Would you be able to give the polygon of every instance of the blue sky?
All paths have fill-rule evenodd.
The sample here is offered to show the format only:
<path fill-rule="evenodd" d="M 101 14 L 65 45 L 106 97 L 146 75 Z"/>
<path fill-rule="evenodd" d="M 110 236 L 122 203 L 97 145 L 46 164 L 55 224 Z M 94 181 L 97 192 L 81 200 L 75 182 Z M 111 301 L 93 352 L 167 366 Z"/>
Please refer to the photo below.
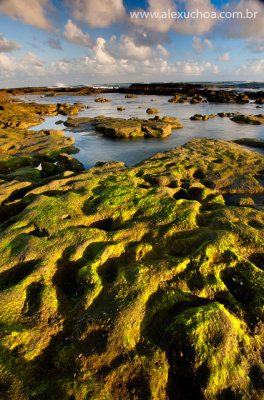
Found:
<path fill-rule="evenodd" d="M 84 84 L 147 81 L 181 81 L 264 80 L 264 2 L 259 0 L 240 0 L 228 2 L 221 0 L 86 0 L 0 0 L 0 87 Z M 130 13 L 136 11 L 137 18 L 132 18 Z"/>

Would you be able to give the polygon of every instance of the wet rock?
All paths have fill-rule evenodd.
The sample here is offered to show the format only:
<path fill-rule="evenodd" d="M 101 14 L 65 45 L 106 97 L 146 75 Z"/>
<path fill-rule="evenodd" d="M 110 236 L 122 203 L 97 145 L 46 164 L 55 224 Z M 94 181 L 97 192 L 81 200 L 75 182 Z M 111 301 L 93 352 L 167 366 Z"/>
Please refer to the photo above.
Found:
<path fill-rule="evenodd" d="M 239 114 L 241 115 L 236 115 L 231 118 L 231 120 L 238 123 L 255 125 L 259 125 L 264 124 L 264 114 L 254 115 L 247 115 Z"/>
<path fill-rule="evenodd" d="M 122 106 L 118 106 L 117 109 L 118 111 L 122 111 L 126 109 Z"/>
<path fill-rule="evenodd" d="M 158 114 L 159 112 L 159 110 L 154 108 L 148 108 L 146 111 L 146 113 L 151 114 Z"/>
<path fill-rule="evenodd" d="M 66 170 L 76 172 L 81 172 L 85 170 L 85 169 L 82 163 L 78 160 L 65 153 L 62 153 L 58 155 L 58 162 L 57 167 L 58 171 L 62 171 L 61 172 Z"/>
<path fill-rule="evenodd" d="M 111 100 L 100 97 L 98 98 L 97 98 L 93 101 L 103 103 L 108 102 L 112 101 Z"/>
<path fill-rule="evenodd" d="M 263 148 L 264 146 L 264 141 L 263 139 L 253 138 L 240 138 L 242 139 L 237 139 L 232 142 L 237 143 L 239 144 L 248 146 L 257 147 Z"/>
<path fill-rule="evenodd" d="M 217 116 L 213 114 L 207 115 L 196 114 L 190 117 L 191 120 L 203 120 L 205 121 L 211 118 L 215 118 Z"/>

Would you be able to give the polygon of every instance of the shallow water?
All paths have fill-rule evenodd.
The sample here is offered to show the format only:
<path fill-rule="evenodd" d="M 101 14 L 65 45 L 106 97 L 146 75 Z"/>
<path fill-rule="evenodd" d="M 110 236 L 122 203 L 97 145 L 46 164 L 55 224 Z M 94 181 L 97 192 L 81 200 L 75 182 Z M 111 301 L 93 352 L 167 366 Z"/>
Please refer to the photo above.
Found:
<path fill-rule="evenodd" d="M 54 123 L 59 120 L 65 121 L 68 117 L 59 116 L 46 118 L 44 123 L 31 129 L 63 129 L 66 136 L 74 136 L 75 144 L 81 151 L 75 155 L 88 169 L 98 161 L 106 161 L 115 160 L 122 161 L 129 165 L 133 165 L 145 159 L 158 152 L 162 152 L 176 146 L 181 145 L 194 138 L 201 137 L 207 137 L 226 140 L 232 140 L 240 138 L 259 138 L 264 139 L 264 125 L 256 126 L 236 123 L 226 118 L 213 118 L 206 121 L 191 121 L 190 117 L 195 114 L 216 114 L 220 112 L 240 112 L 244 114 L 259 114 L 264 112 L 264 107 L 257 109 L 255 104 L 219 104 L 205 103 L 192 105 L 188 103 L 180 104 L 168 103 L 169 96 L 158 96 L 140 95 L 134 99 L 126 99 L 123 94 L 106 93 L 101 96 L 112 101 L 108 103 L 95 103 L 94 99 L 100 96 L 58 96 L 54 97 L 26 96 L 20 97 L 25 101 L 35 101 L 41 103 L 65 103 L 72 104 L 79 102 L 91 107 L 78 115 L 93 117 L 100 115 L 115 117 L 130 118 L 130 117 L 149 118 L 146 109 L 150 107 L 160 109 L 160 116 L 178 117 L 185 127 L 172 131 L 171 137 L 164 139 L 138 139 L 118 140 L 104 137 L 97 134 L 93 131 L 84 130 L 80 132 L 74 132 L 69 128 Z M 119 105 L 125 106 L 125 110 L 121 112 L 116 110 Z M 264 155 L 264 149 L 251 149 Z"/>

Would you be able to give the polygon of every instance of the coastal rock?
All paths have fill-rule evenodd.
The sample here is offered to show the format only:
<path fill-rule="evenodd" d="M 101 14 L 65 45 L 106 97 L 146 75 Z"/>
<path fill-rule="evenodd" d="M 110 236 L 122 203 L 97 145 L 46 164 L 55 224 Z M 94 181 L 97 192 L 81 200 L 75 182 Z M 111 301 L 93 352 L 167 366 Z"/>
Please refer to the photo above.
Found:
<path fill-rule="evenodd" d="M 85 169 L 82 163 L 78 160 L 65 153 L 62 153 L 58 155 L 58 162 L 57 167 L 58 171 L 62 172 L 65 171 L 72 171 L 77 173 L 80 172 L 84 171 Z"/>
<path fill-rule="evenodd" d="M 260 105 L 264 104 L 264 98 L 259 98 L 261 99 L 257 99 L 255 102 L 255 104 L 259 104 Z"/>
<path fill-rule="evenodd" d="M 177 94 L 175 95 L 167 101 L 173 103 L 182 103 L 187 102 L 189 101 L 187 97 L 188 96 L 183 96 L 179 94 Z"/>
<path fill-rule="evenodd" d="M 113 119 L 109 118 L 106 118 L 101 120 L 94 120 L 93 122 L 95 126 L 96 131 L 101 133 L 106 136 L 120 138 L 132 138 L 136 137 L 143 136 L 141 130 L 141 125 L 139 122 L 132 120 Z"/>
<path fill-rule="evenodd" d="M 133 94 L 127 94 L 126 93 L 125 98 L 137 98 L 137 95 Z"/>
<path fill-rule="evenodd" d="M 246 115 L 240 114 L 232 117 L 231 120 L 238 123 L 250 124 L 253 125 L 259 125 L 264 124 L 264 114 L 254 115 Z"/>
<path fill-rule="evenodd" d="M 148 108 L 146 111 L 146 113 L 151 114 L 158 114 L 159 112 L 159 110 L 154 108 Z"/>
<path fill-rule="evenodd" d="M 207 115 L 196 114 L 190 117 L 191 120 L 203 120 L 205 121 L 211 118 L 216 118 L 214 117 L 218 116 L 213 114 Z"/>
<path fill-rule="evenodd" d="M 196 95 L 190 100 L 190 104 L 194 104 L 201 103 L 203 99 L 204 98 L 200 95 Z"/>
<path fill-rule="evenodd" d="M 169 136 L 171 134 L 171 130 L 180 128 L 184 125 L 180 124 L 178 118 L 170 117 L 162 117 L 157 116 L 148 120 L 136 118 L 126 119 L 108 117 L 108 118 L 103 117 L 89 118 L 69 118 L 65 123 L 66 126 L 77 128 L 81 125 L 83 130 L 85 126 L 88 128 L 94 127 L 96 131 L 106 136 L 116 138 L 154 137 L 161 138 Z"/>
<path fill-rule="evenodd" d="M 6 189 L 7 199 L 0 211 L 1 229 L 0 285 L 1 361 L 0 380 L 2 397 L 6 399 L 76 399 L 80 400 L 117 399 L 152 399 L 159 400 L 178 399 L 263 399 L 262 377 L 264 366 L 262 358 L 264 337 L 263 314 L 264 273 L 263 268 L 264 215 L 262 206 L 264 160 L 262 156 L 233 143 L 202 138 L 154 156 L 132 168 L 112 163 L 108 169 L 102 164 L 82 173 L 57 177 L 35 187 L 25 186 L 13 193 L 11 189 Z"/>
<path fill-rule="evenodd" d="M 243 93 L 239 94 L 238 93 L 237 99 L 237 103 L 242 103 L 240 104 L 249 103 L 249 97 Z"/>
<path fill-rule="evenodd" d="M 259 147 L 264 148 L 264 141 L 263 139 L 253 138 L 240 138 L 242 139 L 237 139 L 232 142 L 236 143 L 241 144 L 243 145 L 255 147 Z"/>
<path fill-rule="evenodd" d="M 111 100 L 100 97 L 101 98 L 97 98 L 93 101 L 103 103 L 108 102 L 112 101 Z"/>
<path fill-rule="evenodd" d="M 172 127 L 171 124 L 163 122 L 157 122 L 149 123 L 149 122 L 145 124 L 143 123 L 141 127 L 141 128 L 144 133 L 144 136 L 147 137 L 151 138 L 152 137 L 159 137 L 164 138 L 171 135 L 171 131 Z"/>
<path fill-rule="evenodd" d="M 54 158 L 58 154 L 65 151 L 68 147 L 69 151 L 73 150 L 74 139 L 71 137 L 65 137 L 62 131 L 51 130 L 31 131 L 27 131 L 19 129 L 13 129 L 7 128 L 5 129 L 0 129 L 0 172 L 12 171 L 18 168 L 38 164 L 40 159 L 47 158 Z"/>
<path fill-rule="evenodd" d="M 122 106 L 118 106 L 117 109 L 118 111 L 122 111 L 126 109 Z"/>

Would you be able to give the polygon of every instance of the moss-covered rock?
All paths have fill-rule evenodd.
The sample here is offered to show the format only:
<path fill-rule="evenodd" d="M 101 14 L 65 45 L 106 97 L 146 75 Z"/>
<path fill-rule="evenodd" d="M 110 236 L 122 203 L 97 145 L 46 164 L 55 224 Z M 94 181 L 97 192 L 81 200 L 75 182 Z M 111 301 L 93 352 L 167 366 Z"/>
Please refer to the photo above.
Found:
<path fill-rule="evenodd" d="M 146 111 L 147 114 L 158 114 L 159 112 L 159 110 L 154 108 L 148 108 Z"/>
<path fill-rule="evenodd" d="M 64 152 L 68 149 L 68 151 L 73 151 L 73 147 L 74 139 L 71 137 L 65 137 L 62 131 L 50 130 L 32 131 L 28 131 L 20 129 L 0 129 L 0 173 L 11 171 L 25 166 L 38 165 L 40 160 L 47 158 L 53 158 L 58 154 Z"/>
<path fill-rule="evenodd" d="M 14 400 L 39 399 L 120 399 L 124 400 L 141 399 L 164 400 L 171 399 L 252 399 L 261 400 L 263 396 L 263 350 L 264 236 L 263 185 L 264 157 L 233 143 L 207 139 L 195 139 L 183 146 L 156 155 L 134 167 L 125 167 L 123 163 L 101 163 L 84 172 L 63 176 L 35 186 L 21 182 L 0 183 L 0 193 L 6 192 L 0 211 L 0 322 L 1 326 L 0 367 L 1 397 Z M 254 203 L 242 200 L 251 197 Z"/>
<path fill-rule="evenodd" d="M 231 120 L 238 123 L 242 123 L 254 125 L 260 125 L 264 124 L 264 114 L 254 115 L 246 115 L 240 114 L 232 117 Z"/>
<path fill-rule="evenodd" d="M 103 103 L 108 102 L 112 101 L 111 100 L 103 98 L 104 97 L 101 97 L 97 98 L 93 101 Z"/>
<path fill-rule="evenodd" d="M 69 118 L 65 123 L 66 126 L 76 128 L 80 126 L 89 128 L 94 127 L 96 131 L 106 136 L 120 139 L 125 138 L 152 137 L 163 138 L 170 135 L 172 129 L 180 128 L 184 125 L 178 122 L 178 118 L 168 117 L 155 117 L 152 119 L 147 120 L 136 118 L 127 119 L 106 117 L 101 117 L 91 118 L 87 117 L 73 118 Z"/>

